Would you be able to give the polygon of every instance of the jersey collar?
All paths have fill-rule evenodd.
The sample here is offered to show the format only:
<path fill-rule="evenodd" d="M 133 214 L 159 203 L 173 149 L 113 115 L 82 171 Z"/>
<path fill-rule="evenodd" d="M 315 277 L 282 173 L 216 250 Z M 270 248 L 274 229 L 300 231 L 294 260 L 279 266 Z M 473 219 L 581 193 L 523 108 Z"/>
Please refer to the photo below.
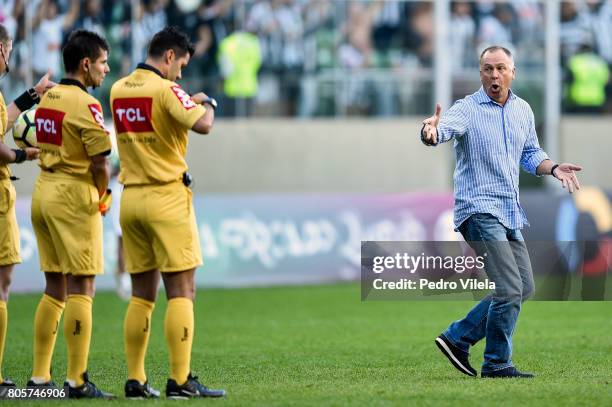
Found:
<path fill-rule="evenodd" d="M 87 90 L 85 86 L 79 81 L 74 79 L 66 78 L 64 78 L 60 80 L 60 84 L 65 85 L 70 85 L 77 86 L 83 90 L 83 91 L 87 92 Z"/>
<path fill-rule="evenodd" d="M 137 69 L 141 69 L 148 70 L 155 73 L 163 79 L 165 79 L 160 71 L 154 67 L 145 63 L 140 63 L 137 65 Z"/>

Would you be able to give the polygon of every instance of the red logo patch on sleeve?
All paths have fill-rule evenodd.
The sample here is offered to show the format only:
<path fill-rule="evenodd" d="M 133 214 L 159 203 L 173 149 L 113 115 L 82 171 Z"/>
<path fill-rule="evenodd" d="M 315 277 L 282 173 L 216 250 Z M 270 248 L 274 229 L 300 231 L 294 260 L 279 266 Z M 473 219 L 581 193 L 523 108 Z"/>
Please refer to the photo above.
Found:
<path fill-rule="evenodd" d="M 45 143 L 60 146 L 62 145 L 62 129 L 63 119 L 66 113 L 61 111 L 45 108 L 39 108 L 36 109 L 35 118 L 37 143 Z"/>
<path fill-rule="evenodd" d="M 152 98 L 120 98 L 114 100 L 112 108 L 115 126 L 118 134 L 128 132 L 140 133 L 143 132 L 153 132 L 152 119 Z"/>
<path fill-rule="evenodd" d="M 104 122 L 103 111 L 100 105 L 96 104 L 89 104 L 88 106 L 90 111 L 92 114 L 94 119 L 101 127 L 106 133 L 108 136 L 109 134 L 104 125 Z"/>
<path fill-rule="evenodd" d="M 172 90 L 179 100 L 184 108 L 187 110 L 189 110 L 195 107 L 196 107 L 196 103 L 192 100 L 189 94 L 183 90 L 180 86 L 176 85 L 175 85 L 171 87 Z"/>

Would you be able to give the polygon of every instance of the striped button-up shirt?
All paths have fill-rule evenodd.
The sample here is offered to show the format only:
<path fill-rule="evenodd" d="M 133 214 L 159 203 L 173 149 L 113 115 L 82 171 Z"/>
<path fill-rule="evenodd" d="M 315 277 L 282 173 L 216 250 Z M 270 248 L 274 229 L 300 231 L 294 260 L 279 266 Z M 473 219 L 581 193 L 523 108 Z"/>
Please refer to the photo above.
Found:
<path fill-rule="evenodd" d="M 454 222 L 457 229 L 471 214 L 488 213 L 496 217 L 508 229 L 519 229 L 529 224 L 519 201 L 519 167 L 534 175 L 539 164 L 549 156 L 540 148 L 535 130 L 534 115 L 528 103 L 511 92 L 507 101 L 503 106 L 492 100 L 481 87 L 477 92 L 458 101 L 442 116 L 437 128 L 439 144 L 454 139 L 456 166 L 454 174 L 454 191 L 455 205 Z"/>

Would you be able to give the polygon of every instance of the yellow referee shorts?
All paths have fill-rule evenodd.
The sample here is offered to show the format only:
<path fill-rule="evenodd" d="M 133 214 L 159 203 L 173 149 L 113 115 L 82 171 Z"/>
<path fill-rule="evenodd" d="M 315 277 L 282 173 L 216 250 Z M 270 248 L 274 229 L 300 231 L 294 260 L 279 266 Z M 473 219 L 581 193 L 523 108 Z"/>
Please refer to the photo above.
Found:
<path fill-rule="evenodd" d="M 16 264 L 21 262 L 20 253 L 20 240 L 19 231 L 15 211 L 16 192 L 12 182 L 8 179 L 2 179 L 0 182 L 0 266 Z"/>
<path fill-rule="evenodd" d="M 127 271 L 134 274 L 151 270 L 158 269 L 162 272 L 174 272 L 192 269 L 202 264 L 202 259 L 199 238 L 193 205 L 192 192 L 179 181 L 162 185 L 128 186 L 123 190 L 121 200 L 120 221 L 123 237 L 124 253 Z"/>
<path fill-rule="evenodd" d="M 45 272 L 58 272 L 75 275 L 94 275 L 103 273 L 103 256 L 102 219 L 99 210 L 99 195 L 95 186 L 90 182 L 63 174 L 42 172 L 37 181 L 32 195 L 32 222 L 38 245 L 41 270 Z"/>

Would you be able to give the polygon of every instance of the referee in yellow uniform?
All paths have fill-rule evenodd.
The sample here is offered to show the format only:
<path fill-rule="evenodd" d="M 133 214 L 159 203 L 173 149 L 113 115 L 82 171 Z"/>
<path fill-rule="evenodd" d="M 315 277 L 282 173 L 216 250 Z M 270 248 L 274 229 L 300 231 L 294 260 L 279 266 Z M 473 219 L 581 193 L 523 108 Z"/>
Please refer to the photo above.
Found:
<path fill-rule="evenodd" d="M 187 36 L 173 27 L 168 27 L 155 34 L 150 43 L 146 62 L 139 64 L 131 74 L 115 83 L 111 90 L 111 105 L 117 137 L 121 169 L 119 180 L 125 187 L 122 195 L 120 217 L 125 252 L 126 268 L 132 279 L 132 296 L 126 313 L 124 325 L 125 345 L 128 369 L 128 380 L 125 386 L 125 396 L 131 398 L 156 398 L 160 393 L 151 387 L 146 376 L 144 363 L 150 330 L 151 318 L 161 274 L 168 299 L 164 330 L 169 351 L 170 373 L 166 389 L 167 398 L 222 397 L 226 391 L 210 389 L 200 383 L 190 370 L 191 350 L 194 332 L 194 271 L 202 262 L 200 246 L 185 159 L 189 130 L 204 134 L 210 133 L 217 101 L 201 93 L 191 96 L 173 81 L 181 78 L 181 71 L 188 64 L 194 49 Z"/>
<path fill-rule="evenodd" d="M 109 166 L 107 157 L 111 149 L 110 139 L 103 126 L 104 120 L 100 103 L 87 92 L 87 87 L 99 87 L 108 71 L 108 43 L 94 32 L 79 30 L 71 33 L 62 51 L 66 77 L 43 97 L 37 109 L 35 117 L 41 172 L 32 195 L 32 221 L 38 244 L 41 269 L 45 272 L 46 288 L 36 311 L 34 329 L 34 363 L 32 376 L 27 386 L 55 386 L 50 377 L 50 366 L 61 314 L 65 306 L 64 329 L 68 358 L 66 382 L 69 398 L 112 398 L 110 394 L 102 392 L 88 379 L 87 366 L 92 327 L 92 309 L 95 276 L 103 272 L 102 223 L 99 200 L 107 190 L 109 179 Z"/>
<path fill-rule="evenodd" d="M 48 81 L 48 73 L 40 80 L 36 86 L 25 92 L 7 107 L 3 97 L 0 92 L 0 368 L 2 364 L 8 321 L 7 304 L 10 284 L 14 265 L 21 262 L 20 253 L 20 242 L 19 231 L 14 207 L 16 196 L 14 187 L 11 182 L 12 178 L 8 163 L 20 163 L 38 158 L 39 149 L 35 148 L 12 150 L 4 144 L 4 135 L 10 129 L 20 113 L 33 107 L 39 100 L 48 87 L 52 87 L 55 83 Z M 8 62 L 12 49 L 12 41 L 4 25 L 0 24 L 0 72 L 1 78 L 9 72 Z M 0 387 L 15 387 L 15 383 L 3 376 L 0 370 Z"/>

